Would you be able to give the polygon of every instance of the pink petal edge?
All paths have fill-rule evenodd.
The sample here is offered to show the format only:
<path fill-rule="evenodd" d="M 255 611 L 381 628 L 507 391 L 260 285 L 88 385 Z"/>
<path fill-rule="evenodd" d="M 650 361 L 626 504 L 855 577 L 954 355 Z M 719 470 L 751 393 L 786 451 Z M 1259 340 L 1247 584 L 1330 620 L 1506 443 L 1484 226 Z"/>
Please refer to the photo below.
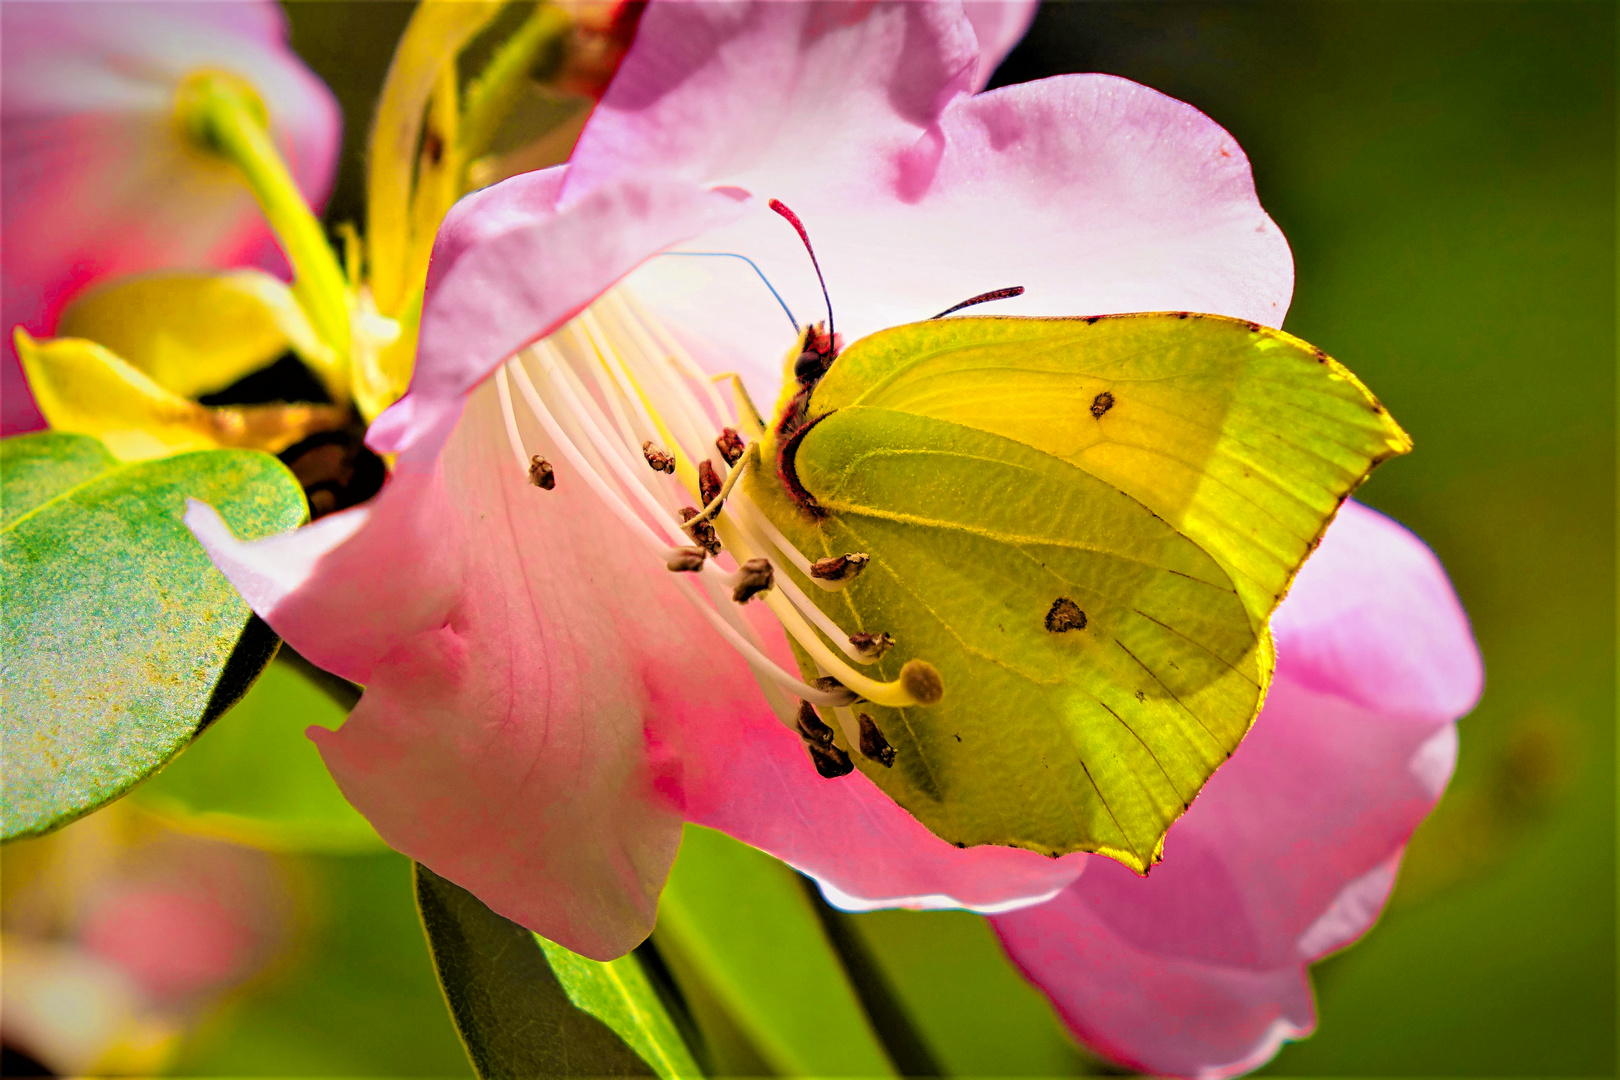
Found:
<path fill-rule="evenodd" d="M 1216 1080 L 1261 1066 L 1287 1040 L 1307 1035 L 1316 1023 L 1306 970 L 1311 962 L 1354 941 L 1375 921 L 1391 889 L 1406 840 L 1441 795 L 1454 767 L 1458 738 L 1453 720 L 1473 703 L 1479 683 L 1458 676 L 1477 669 L 1477 651 L 1439 564 L 1416 538 L 1380 514 L 1347 504 L 1277 614 L 1279 667 L 1264 710 L 1230 761 L 1217 772 L 1166 841 L 1165 861 L 1145 879 L 1101 860 L 1052 903 L 991 920 L 1010 956 L 1049 997 L 1077 1036 L 1104 1054 L 1143 1071 Z M 1312 648 L 1314 635 L 1343 621 L 1351 622 L 1363 645 Z M 1429 665 L 1448 673 L 1437 682 L 1424 676 Z M 1378 679 L 1392 683 L 1382 695 L 1370 692 Z"/>

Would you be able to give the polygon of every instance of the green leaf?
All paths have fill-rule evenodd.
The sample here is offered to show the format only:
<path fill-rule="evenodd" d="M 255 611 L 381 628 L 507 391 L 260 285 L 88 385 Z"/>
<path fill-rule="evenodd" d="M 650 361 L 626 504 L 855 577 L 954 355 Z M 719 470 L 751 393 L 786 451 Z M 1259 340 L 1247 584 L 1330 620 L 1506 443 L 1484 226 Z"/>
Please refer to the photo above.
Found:
<path fill-rule="evenodd" d="M 0 442 L 6 520 L 0 532 L 4 603 L 0 691 L 3 695 L 6 762 L 3 797 L 4 838 L 45 832 L 105 804 L 154 771 L 240 698 L 271 658 L 279 642 L 216 569 L 181 521 L 187 496 L 202 499 L 217 507 L 239 536 L 256 539 L 297 526 L 305 517 L 304 493 L 289 471 L 269 454 L 240 450 L 204 451 L 133 464 L 118 464 L 94 439 L 44 432 Z"/>
<path fill-rule="evenodd" d="M 417 900 L 439 981 L 476 1072 L 485 1080 L 547 1076 L 655 1075 L 668 1080 L 702 1075 L 635 954 L 605 963 L 582 958 L 495 914 L 472 894 L 419 865 L 416 869 Z"/>
<path fill-rule="evenodd" d="M 382 850 L 387 847 L 363 816 L 346 801 L 304 729 L 312 725 L 337 728 L 348 713 L 282 651 L 223 721 L 212 725 L 182 754 L 130 794 L 137 803 L 193 831 L 204 831 L 270 850 L 341 853 Z"/>
<path fill-rule="evenodd" d="M 780 1075 L 894 1075 L 894 1070 L 797 874 L 775 859 L 716 832 L 688 824 L 681 851 L 661 899 L 654 940 L 692 1001 L 700 1023 L 715 1026 L 705 1015 L 705 997 L 723 1011 L 722 1023 L 733 1025 L 770 1069 Z"/>
<path fill-rule="evenodd" d="M 812 559 L 862 551 L 872 561 L 846 589 L 831 594 L 798 579 L 847 632 L 889 633 L 896 644 L 875 666 L 882 679 L 894 680 L 907 660 L 926 659 L 943 678 L 944 699 L 931 706 L 858 705 L 896 751 L 891 768 L 860 754 L 844 731 L 857 717 L 825 717 L 862 771 L 937 834 L 957 844 L 1010 844 L 1054 855 L 1078 850 L 1100 852 L 1143 872 L 1161 856 L 1164 833 L 1250 728 L 1272 676 L 1269 616 L 1340 503 L 1379 461 L 1409 449 L 1410 441 L 1354 376 L 1314 348 L 1279 331 L 1220 317 L 1172 313 L 1076 319 L 958 318 L 898 327 L 858 341 L 837 359 L 809 397 L 807 431 L 790 420 L 763 448 L 769 461 L 780 445 L 806 495 L 794 498 L 775 470 L 754 470 L 746 488 L 781 530 Z"/>

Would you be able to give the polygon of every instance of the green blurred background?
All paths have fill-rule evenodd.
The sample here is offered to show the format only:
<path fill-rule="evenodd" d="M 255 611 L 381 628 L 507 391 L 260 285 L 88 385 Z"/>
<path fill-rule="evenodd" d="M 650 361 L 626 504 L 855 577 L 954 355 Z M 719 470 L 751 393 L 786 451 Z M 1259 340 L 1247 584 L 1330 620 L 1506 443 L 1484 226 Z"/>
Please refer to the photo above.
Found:
<path fill-rule="evenodd" d="M 1426 537 L 1450 569 L 1485 653 L 1489 685 L 1480 708 L 1465 720 L 1457 779 L 1414 841 L 1389 911 L 1365 942 L 1316 967 L 1320 1033 L 1284 1050 L 1267 1072 L 1297 1075 L 1613 1075 L 1615 1070 L 1615 143 L 1616 6 L 1606 2 L 1289 2 L 1275 3 L 1053 3 L 1042 8 L 1029 37 L 997 74 L 998 84 L 1085 70 L 1123 75 L 1195 104 L 1229 129 L 1251 155 L 1260 196 L 1292 243 L 1299 277 L 1287 328 L 1347 362 L 1415 436 L 1417 452 L 1380 470 L 1361 495 Z M 288 857 L 312 912 L 298 954 L 210 1019 L 186 1047 L 180 1068 L 195 1075 L 468 1075 L 432 975 L 401 856 L 375 852 Z M 983 921 L 967 914 L 886 912 L 851 919 L 943 1070 L 960 1075 L 1038 1075 L 1103 1069 L 1068 1042 L 1042 1000 L 1004 963 Z M 340 96 L 350 130 L 330 223 L 361 218 L 361 147 L 375 94 L 409 4 L 312 2 L 291 5 L 294 44 Z M 298 738 L 287 753 L 312 753 Z"/>

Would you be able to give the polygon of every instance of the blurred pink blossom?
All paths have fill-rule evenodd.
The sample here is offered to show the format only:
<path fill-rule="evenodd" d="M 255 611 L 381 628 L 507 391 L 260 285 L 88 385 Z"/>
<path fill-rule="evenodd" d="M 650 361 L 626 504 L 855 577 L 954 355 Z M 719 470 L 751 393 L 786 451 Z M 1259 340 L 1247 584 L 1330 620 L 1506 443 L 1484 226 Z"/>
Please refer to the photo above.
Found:
<path fill-rule="evenodd" d="M 275 140 L 307 200 L 319 207 L 334 177 L 342 119 L 329 89 L 288 49 L 285 15 L 272 0 L 218 3 L 74 0 L 60 3 L 19 3 L 0 6 L 0 176 L 4 242 L 0 302 L 4 435 L 44 426 L 15 356 L 11 329 L 19 324 L 38 337 L 52 333 L 61 310 L 81 289 L 109 277 L 162 269 L 198 269 L 253 264 L 275 270 L 283 264 L 248 190 L 228 166 L 187 145 L 175 120 L 176 91 L 185 76 L 202 69 L 222 69 L 250 81 L 267 107 Z"/>

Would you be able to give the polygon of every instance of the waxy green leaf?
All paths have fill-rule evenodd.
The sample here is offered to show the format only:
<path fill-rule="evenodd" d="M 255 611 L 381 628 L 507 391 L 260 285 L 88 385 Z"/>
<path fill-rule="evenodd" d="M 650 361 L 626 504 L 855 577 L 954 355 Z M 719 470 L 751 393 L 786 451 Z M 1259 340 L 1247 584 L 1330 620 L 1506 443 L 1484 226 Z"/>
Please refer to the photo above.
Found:
<path fill-rule="evenodd" d="M 578 956 L 493 913 L 472 894 L 418 864 L 416 868 L 416 896 L 439 980 L 475 1070 L 483 1080 L 524 1080 L 539 1076 L 658 1076 L 668 1080 L 701 1075 L 691 1053 L 634 953 L 606 964 Z"/>
<path fill-rule="evenodd" d="M 767 1068 L 781 1076 L 893 1075 L 894 1069 L 797 873 L 775 859 L 719 833 L 688 824 L 678 858 L 662 896 L 654 939 L 692 1001 L 695 1015 L 708 1028 L 732 1026 Z"/>
<path fill-rule="evenodd" d="M 270 850 L 343 853 L 387 850 L 386 846 L 363 816 L 346 801 L 305 730 L 311 724 L 334 729 L 342 724 L 348 712 L 314 681 L 306 667 L 284 648 L 222 722 L 211 725 L 186 750 L 130 795 L 136 802 L 192 831 L 204 831 Z"/>
<path fill-rule="evenodd" d="M 871 563 L 845 590 L 830 594 L 799 578 L 823 609 L 851 632 L 890 633 L 896 644 L 874 667 L 889 680 L 913 657 L 931 661 L 943 678 L 944 698 L 936 705 L 890 708 L 859 704 L 896 752 L 891 768 L 860 754 L 830 711 L 825 718 L 863 772 L 937 834 L 957 844 L 1008 844 L 1055 855 L 1078 850 L 1106 853 L 1142 873 L 1161 856 L 1164 834 L 1250 728 L 1274 667 L 1267 620 L 1341 502 L 1380 460 L 1409 450 L 1409 440 L 1356 378 L 1320 351 L 1282 332 L 1217 316 L 1165 313 L 1070 319 L 956 318 L 893 328 L 856 342 L 837 359 L 812 392 L 790 467 L 815 505 L 794 499 L 774 469 L 753 472 L 747 488 L 783 532 L 812 559 L 863 551 Z"/>
<path fill-rule="evenodd" d="M 41 432 L 0 442 L 5 522 L 0 530 L 4 604 L 0 665 L 5 760 L 3 826 L 5 839 L 47 831 L 113 800 L 160 766 L 240 698 L 273 655 L 279 641 L 251 612 L 181 522 L 187 496 L 214 504 L 239 536 L 256 539 L 295 527 L 306 517 L 303 492 L 289 471 L 269 454 L 242 450 L 205 451 L 131 464 L 118 463 L 94 438 Z"/>

